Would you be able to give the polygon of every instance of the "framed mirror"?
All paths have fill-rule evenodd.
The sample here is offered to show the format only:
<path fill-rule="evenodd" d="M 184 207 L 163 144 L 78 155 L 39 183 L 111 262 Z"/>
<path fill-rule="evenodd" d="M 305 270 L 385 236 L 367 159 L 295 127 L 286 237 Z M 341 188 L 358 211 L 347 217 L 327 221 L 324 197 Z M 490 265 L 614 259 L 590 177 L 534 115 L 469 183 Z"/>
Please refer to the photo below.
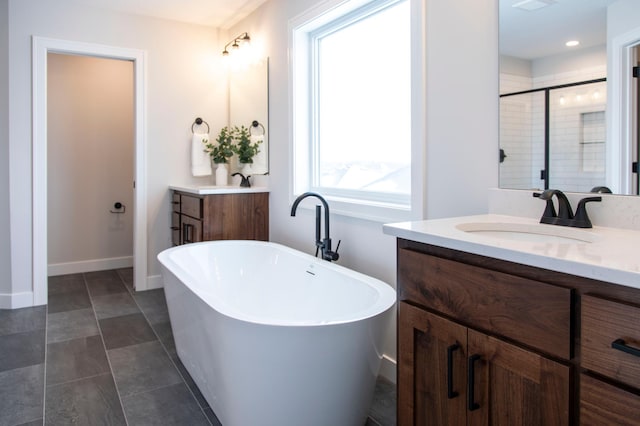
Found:
<path fill-rule="evenodd" d="M 621 187 L 611 183 L 611 176 L 619 172 L 617 168 L 630 170 L 624 177 L 630 182 L 623 193 L 638 194 L 638 174 L 631 172 L 631 164 L 614 164 L 612 154 L 620 149 L 621 140 L 611 140 L 607 107 L 611 102 L 611 96 L 620 97 L 619 93 L 608 93 L 614 86 L 608 73 L 607 32 L 608 8 L 618 0 L 499 0 L 500 50 L 500 187 L 514 189 L 538 189 L 553 188 L 574 192 L 588 192 L 600 187 Z M 638 139 L 636 135 L 633 146 L 628 146 L 629 153 L 620 157 L 637 163 Z M 635 89 L 635 106 L 638 97 Z"/>
<path fill-rule="evenodd" d="M 244 174 L 255 175 L 266 174 L 269 169 L 269 133 L 268 110 L 268 58 L 242 67 L 237 67 L 229 71 L 229 128 L 245 126 L 248 130 L 251 144 L 258 143 L 258 153 L 252 158 L 253 162 L 248 168 L 238 162 L 238 157 L 234 156 L 230 165 L 231 172 L 240 172 Z"/>

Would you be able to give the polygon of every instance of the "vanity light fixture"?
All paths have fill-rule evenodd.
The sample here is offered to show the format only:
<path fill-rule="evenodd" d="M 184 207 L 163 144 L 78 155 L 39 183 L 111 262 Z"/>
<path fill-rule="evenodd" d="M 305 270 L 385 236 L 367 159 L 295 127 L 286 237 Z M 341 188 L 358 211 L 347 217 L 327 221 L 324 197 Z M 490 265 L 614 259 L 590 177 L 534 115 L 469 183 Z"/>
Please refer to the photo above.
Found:
<path fill-rule="evenodd" d="M 239 50 L 241 46 L 250 44 L 251 39 L 247 32 L 244 32 L 237 36 L 226 44 L 222 53 L 223 56 L 227 56 L 230 54 L 229 47 L 231 50 L 231 52 Z"/>
<path fill-rule="evenodd" d="M 564 44 L 568 47 L 574 47 L 579 45 L 581 43 L 577 40 L 571 40 L 569 41 L 568 41 Z"/>

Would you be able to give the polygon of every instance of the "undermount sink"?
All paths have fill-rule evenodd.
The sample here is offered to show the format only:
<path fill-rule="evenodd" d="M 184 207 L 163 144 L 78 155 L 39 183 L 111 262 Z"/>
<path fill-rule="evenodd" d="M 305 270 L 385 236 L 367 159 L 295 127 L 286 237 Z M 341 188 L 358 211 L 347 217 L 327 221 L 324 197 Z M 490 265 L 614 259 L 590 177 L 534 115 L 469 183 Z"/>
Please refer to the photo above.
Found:
<path fill-rule="evenodd" d="M 591 243 L 595 242 L 599 239 L 598 235 L 580 228 L 574 228 L 562 226 L 542 224 L 533 224 L 502 222 L 470 222 L 456 225 L 457 229 L 465 232 L 496 239 L 525 242 L 538 243 L 577 244 Z"/>

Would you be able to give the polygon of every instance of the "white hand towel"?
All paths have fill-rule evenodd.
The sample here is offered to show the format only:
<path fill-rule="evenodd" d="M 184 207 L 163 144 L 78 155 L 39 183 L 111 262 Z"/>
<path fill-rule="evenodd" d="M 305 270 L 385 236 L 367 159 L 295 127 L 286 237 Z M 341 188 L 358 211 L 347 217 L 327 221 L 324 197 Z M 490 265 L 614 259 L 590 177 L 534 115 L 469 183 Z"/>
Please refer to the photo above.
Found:
<path fill-rule="evenodd" d="M 191 167 L 193 176 L 206 176 L 212 174 L 211 161 L 209 154 L 204 151 L 205 147 L 203 139 L 211 140 L 208 134 L 200 133 L 194 133 L 192 138 L 191 155 Z"/>

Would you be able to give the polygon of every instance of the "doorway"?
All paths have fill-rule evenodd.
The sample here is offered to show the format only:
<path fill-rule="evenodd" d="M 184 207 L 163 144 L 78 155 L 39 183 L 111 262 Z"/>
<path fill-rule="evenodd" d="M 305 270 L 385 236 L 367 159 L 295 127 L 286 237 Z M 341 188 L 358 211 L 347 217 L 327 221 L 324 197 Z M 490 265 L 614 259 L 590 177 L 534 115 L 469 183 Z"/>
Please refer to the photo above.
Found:
<path fill-rule="evenodd" d="M 133 267 L 133 183 L 134 114 L 133 61 L 81 55 L 72 55 L 49 52 L 47 59 L 47 121 L 48 157 L 47 161 L 48 227 L 48 276 L 54 276 L 110 269 Z"/>
<path fill-rule="evenodd" d="M 145 164 L 146 143 L 145 132 L 145 83 L 144 79 L 146 54 L 144 51 L 54 39 L 33 37 L 33 133 L 32 168 L 33 190 L 32 208 L 33 226 L 32 257 L 33 291 L 34 305 L 42 305 L 47 303 L 48 254 L 48 231 L 47 208 L 48 202 L 47 177 L 48 173 L 47 164 L 48 150 L 47 131 L 47 75 L 48 53 L 57 53 L 130 61 L 133 63 L 134 111 L 133 129 L 134 135 L 134 165 L 132 185 L 134 189 L 132 210 L 133 214 L 133 239 L 134 285 L 137 290 L 147 290 L 147 284 L 146 179 Z M 87 102 L 98 101 L 87 99 Z"/>

